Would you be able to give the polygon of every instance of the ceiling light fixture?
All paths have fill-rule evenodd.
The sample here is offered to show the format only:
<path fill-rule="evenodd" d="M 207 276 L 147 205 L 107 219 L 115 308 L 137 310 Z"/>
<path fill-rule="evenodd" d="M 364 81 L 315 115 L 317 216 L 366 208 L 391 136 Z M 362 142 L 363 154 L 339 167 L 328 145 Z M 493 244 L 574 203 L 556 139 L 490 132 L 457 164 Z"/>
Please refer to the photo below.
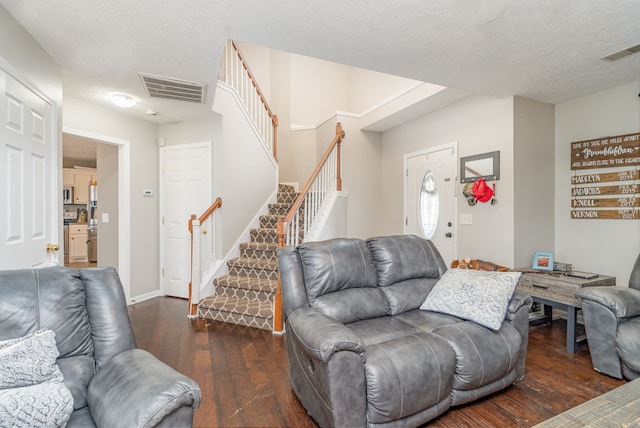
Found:
<path fill-rule="evenodd" d="M 119 93 L 115 93 L 111 95 L 111 101 L 116 105 L 123 108 L 129 108 L 135 105 L 136 104 L 136 100 L 130 96 L 125 94 Z"/>

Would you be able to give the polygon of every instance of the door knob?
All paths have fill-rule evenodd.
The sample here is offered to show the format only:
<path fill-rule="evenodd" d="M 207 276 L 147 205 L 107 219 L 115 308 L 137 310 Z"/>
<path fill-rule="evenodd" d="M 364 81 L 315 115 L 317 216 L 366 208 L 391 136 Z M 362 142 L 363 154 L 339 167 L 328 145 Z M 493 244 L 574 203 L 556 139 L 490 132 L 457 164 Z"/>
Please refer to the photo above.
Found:
<path fill-rule="evenodd" d="M 46 249 L 47 253 L 54 252 L 58 251 L 59 249 L 59 245 L 50 243 L 46 245 Z"/>
<path fill-rule="evenodd" d="M 445 237 L 450 238 L 452 237 L 452 233 L 451 232 L 447 232 L 446 234 L 445 232 Z"/>

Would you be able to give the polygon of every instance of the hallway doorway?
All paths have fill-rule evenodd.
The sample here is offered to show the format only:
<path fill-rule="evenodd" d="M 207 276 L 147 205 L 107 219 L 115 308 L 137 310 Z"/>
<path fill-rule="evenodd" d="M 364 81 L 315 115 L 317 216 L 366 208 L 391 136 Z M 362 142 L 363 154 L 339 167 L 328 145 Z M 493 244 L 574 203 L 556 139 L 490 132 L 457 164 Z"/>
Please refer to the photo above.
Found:
<path fill-rule="evenodd" d="M 127 302 L 130 301 L 130 174 L 130 145 L 128 141 L 80 130 L 64 127 L 63 132 L 63 138 L 84 142 L 95 147 L 97 177 L 98 189 L 96 223 L 98 230 L 98 254 L 97 266 L 112 266 L 117 269 L 124 289 Z M 63 149 L 63 159 L 65 154 Z"/>

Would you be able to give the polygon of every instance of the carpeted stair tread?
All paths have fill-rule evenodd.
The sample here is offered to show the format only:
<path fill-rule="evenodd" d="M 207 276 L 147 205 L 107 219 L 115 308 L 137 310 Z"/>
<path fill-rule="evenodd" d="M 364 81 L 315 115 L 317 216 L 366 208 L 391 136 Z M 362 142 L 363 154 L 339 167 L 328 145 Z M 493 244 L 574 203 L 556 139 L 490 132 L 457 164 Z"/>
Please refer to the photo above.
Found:
<path fill-rule="evenodd" d="M 290 193 L 278 193 L 277 198 L 277 202 L 280 203 L 289 203 L 293 204 L 296 200 L 298 198 L 299 194 L 298 192 L 292 192 Z"/>
<path fill-rule="evenodd" d="M 240 244 L 240 258 L 250 258 L 258 260 L 272 261 L 277 262 L 277 251 L 278 247 L 276 243 L 256 242 L 250 242 L 246 243 Z"/>
<path fill-rule="evenodd" d="M 200 306 L 204 308 L 222 310 L 232 313 L 236 313 L 246 315 L 259 316 L 265 318 L 272 317 L 272 304 L 268 303 L 236 298 L 220 296 L 210 296 L 200 301 Z"/>
<path fill-rule="evenodd" d="M 277 261 L 258 260 L 250 258 L 242 258 L 238 257 L 238 258 L 231 259 L 227 262 L 229 267 L 238 267 L 254 269 L 259 269 L 273 271 L 277 271 L 278 267 Z"/>
<path fill-rule="evenodd" d="M 252 327 L 270 330 L 273 316 L 273 307 L 272 303 L 253 301 L 231 297 L 219 296 L 214 295 L 201 300 L 199 304 L 199 315 L 203 318 L 235 323 Z"/>
<path fill-rule="evenodd" d="M 239 245 L 240 249 L 248 249 L 266 251 L 277 251 L 279 245 L 270 243 L 250 242 L 245 242 L 240 244 Z"/>
<path fill-rule="evenodd" d="M 215 294 L 202 299 L 198 306 L 198 315 L 203 318 L 268 330 L 272 330 L 273 316 L 273 304 L 278 283 L 278 264 L 277 253 L 278 247 L 277 222 L 280 216 L 286 216 L 299 195 L 293 186 L 280 184 L 276 202 L 268 205 L 268 214 L 261 215 L 259 228 L 250 229 L 250 241 L 239 244 L 239 257 L 227 261 L 228 274 L 214 279 Z M 301 210 L 300 225 L 304 220 Z M 301 242 L 303 235 L 302 230 L 299 237 Z"/>
<path fill-rule="evenodd" d="M 216 286 L 233 287 L 233 288 L 244 289 L 259 291 L 271 292 L 275 293 L 277 290 L 277 280 L 273 280 L 232 275 L 224 275 L 215 279 L 214 282 Z"/>
<path fill-rule="evenodd" d="M 278 187 L 278 192 L 287 193 L 289 193 L 296 192 L 295 187 L 296 186 L 285 184 L 279 184 Z"/>
<path fill-rule="evenodd" d="M 264 216 L 260 216 L 260 228 L 276 228 L 279 218 L 285 216 L 277 215 L 262 215 Z M 298 216 L 299 224 L 302 224 L 304 221 L 304 215 L 302 214 Z"/>

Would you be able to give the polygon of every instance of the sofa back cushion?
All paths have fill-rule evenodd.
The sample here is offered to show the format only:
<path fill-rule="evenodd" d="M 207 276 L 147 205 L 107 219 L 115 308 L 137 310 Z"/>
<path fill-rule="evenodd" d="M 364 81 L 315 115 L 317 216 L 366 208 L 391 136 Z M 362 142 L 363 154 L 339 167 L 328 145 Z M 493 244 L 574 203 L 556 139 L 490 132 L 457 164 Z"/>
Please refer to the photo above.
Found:
<path fill-rule="evenodd" d="M 366 241 L 373 258 L 378 277 L 379 285 L 383 287 L 409 279 L 420 278 L 433 278 L 438 279 L 441 275 L 441 271 L 444 264 L 440 255 L 429 241 L 414 235 L 399 235 L 371 238 Z"/>
<path fill-rule="evenodd" d="M 366 241 L 371 252 L 377 272 L 380 286 L 389 302 L 391 315 L 395 315 L 419 308 L 421 304 L 445 270 L 446 266 L 439 253 L 429 241 L 413 235 L 400 235 L 372 238 Z"/>
<path fill-rule="evenodd" d="M 26 335 L 43 328 L 54 331 L 59 355 L 58 364 L 64 376 L 65 384 L 70 389 L 74 399 L 74 410 L 86 406 L 86 388 L 95 371 L 94 352 L 91 329 L 85 304 L 86 298 L 84 284 L 76 270 L 62 267 L 49 267 L 51 268 L 0 271 L 0 338 L 7 339 Z"/>
<path fill-rule="evenodd" d="M 382 316 L 389 314 L 389 304 L 383 292 L 377 286 L 378 280 L 375 267 L 368 248 L 364 241 L 357 239 L 338 238 L 326 241 L 303 243 L 297 249 L 303 270 L 305 287 L 310 306 L 344 323 Z"/>

